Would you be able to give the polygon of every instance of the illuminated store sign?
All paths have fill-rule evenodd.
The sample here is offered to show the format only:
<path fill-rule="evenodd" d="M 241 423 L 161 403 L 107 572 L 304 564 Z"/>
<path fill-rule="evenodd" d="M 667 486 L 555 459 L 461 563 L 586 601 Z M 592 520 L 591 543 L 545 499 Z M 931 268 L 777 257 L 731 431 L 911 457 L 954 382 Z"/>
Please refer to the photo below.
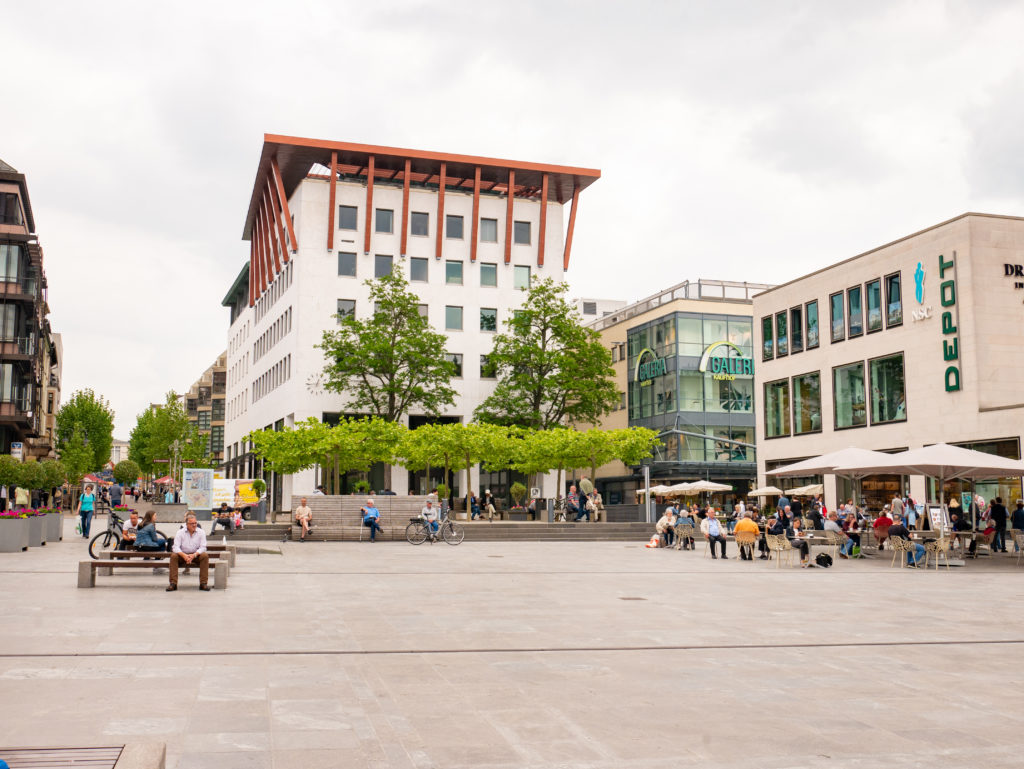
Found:
<path fill-rule="evenodd" d="M 711 373 L 714 379 L 733 380 L 738 376 L 753 376 L 753 359 L 744 355 L 742 350 L 736 345 L 727 341 L 720 341 L 712 344 L 705 349 L 698 368 L 700 372 Z M 730 352 L 736 354 L 730 356 Z"/>
<path fill-rule="evenodd" d="M 961 387 L 961 373 L 959 365 L 960 356 L 958 327 L 959 321 L 956 292 L 956 272 L 955 265 L 956 253 L 954 252 L 948 262 L 943 255 L 939 255 L 940 304 L 944 308 L 941 317 L 941 328 L 943 336 L 943 360 L 949 363 L 945 371 L 944 380 L 946 392 L 960 391 Z M 951 274 L 946 277 L 947 269 Z"/>
<path fill-rule="evenodd" d="M 635 380 L 640 382 L 642 387 L 648 385 L 654 378 L 663 375 L 667 374 L 667 361 L 663 358 L 658 358 L 651 349 L 645 348 L 640 353 L 637 359 L 634 376 Z"/>

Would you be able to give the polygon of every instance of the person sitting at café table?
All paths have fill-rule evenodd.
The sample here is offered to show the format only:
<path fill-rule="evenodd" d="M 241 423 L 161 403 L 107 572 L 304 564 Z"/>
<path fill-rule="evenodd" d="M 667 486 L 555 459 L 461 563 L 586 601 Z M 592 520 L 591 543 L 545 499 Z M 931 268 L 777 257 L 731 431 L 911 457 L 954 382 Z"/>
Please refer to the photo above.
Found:
<path fill-rule="evenodd" d="M 844 532 L 852 544 L 850 550 L 852 555 L 853 547 L 861 547 L 860 522 L 855 512 L 848 512 L 845 517 L 841 525 Z"/>
<path fill-rule="evenodd" d="M 806 568 L 809 563 L 809 543 L 804 539 L 805 533 L 802 527 L 802 522 L 800 518 L 794 517 L 786 530 L 785 535 L 795 549 L 799 549 L 801 560 L 801 567 Z"/>
<path fill-rule="evenodd" d="M 665 547 L 671 547 L 674 543 L 675 528 L 677 519 L 674 507 L 670 505 L 656 523 L 656 532 L 659 536 L 659 539 L 664 539 Z"/>
<path fill-rule="evenodd" d="M 216 512 L 216 516 L 211 526 L 211 536 L 218 525 L 227 529 L 232 534 L 235 529 L 235 525 L 233 517 L 233 508 L 229 507 L 226 502 L 222 502 L 219 509 Z"/>
<path fill-rule="evenodd" d="M 884 550 L 884 542 L 888 535 L 889 529 L 893 524 L 893 519 L 889 517 L 889 507 L 887 504 L 883 509 L 881 515 L 875 519 L 872 525 L 875 536 L 878 542 L 878 550 Z"/>
<path fill-rule="evenodd" d="M 722 526 L 719 522 L 713 507 L 709 506 L 700 527 L 702 533 L 708 541 L 712 559 L 716 559 L 715 550 L 715 542 L 719 543 L 721 548 L 721 559 L 727 559 L 726 550 L 726 541 Z"/>
<path fill-rule="evenodd" d="M 969 547 L 969 554 L 973 557 L 976 553 L 979 537 L 988 542 L 991 552 L 995 552 L 994 543 L 994 536 L 996 532 L 995 524 L 991 519 L 979 525 L 984 527 L 981 531 L 980 535 L 973 538 Z"/>
<path fill-rule="evenodd" d="M 676 519 L 676 523 L 677 533 L 680 526 L 687 525 L 696 528 L 696 523 L 694 518 L 688 508 L 682 507 Z M 688 536 L 684 537 L 680 535 L 681 549 L 694 549 L 694 539 Z"/>
<path fill-rule="evenodd" d="M 845 559 L 849 558 L 853 547 L 853 541 L 847 534 L 838 521 L 839 515 L 835 512 L 831 512 L 824 524 L 824 530 L 837 533 L 842 536 L 843 542 L 839 552 L 839 556 Z"/>
<path fill-rule="evenodd" d="M 911 542 L 913 552 L 907 552 L 907 564 L 915 568 L 923 558 L 925 554 L 925 548 L 923 544 L 912 542 L 909 531 L 904 522 L 903 516 L 897 513 L 893 515 L 893 523 L 890 527 L 888 533 L 888 538 L 899 537 Z"/>
<path fill-rule="evenodd" d="M 751 511 L 746 511 L 740 519 L 735 523 L 734 534 L 740 534 L 745 532 L 753 534 L 757 538 L 760 533 L 758 525 L 754 521 Z M 740 547 L 741 560 L 753 560 L 752 547 L 748 550 Z"/>

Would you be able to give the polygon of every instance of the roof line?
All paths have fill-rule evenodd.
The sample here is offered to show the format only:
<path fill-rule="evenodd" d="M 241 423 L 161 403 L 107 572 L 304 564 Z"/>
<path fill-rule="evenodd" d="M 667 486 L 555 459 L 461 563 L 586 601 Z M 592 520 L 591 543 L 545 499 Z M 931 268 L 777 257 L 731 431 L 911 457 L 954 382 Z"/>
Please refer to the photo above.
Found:
<path fill-rule="evenodd" d="M 394 157 L 491 166 L 521 170 L 562 173 L 590 177 L 596 179 L 601 177 L 601 171 L 597 169 L 518 161 L 480 156 L 463 155 L 374 145 L 271 134 L 264 134 L 264 142 L 304 147 L 355 152 Z"/>
<path fill-rule="evenodd" d="M 969 217 L 978 217 L 1024 221 L 1024 217 L 998 214 L 992 214 L 977 212 L 966 212 L 956 216 L 863 252 L 805 274 L 761 292 L 757 296 L 763 296 L 802 280 L 877 252 L 931 231 Z"/>

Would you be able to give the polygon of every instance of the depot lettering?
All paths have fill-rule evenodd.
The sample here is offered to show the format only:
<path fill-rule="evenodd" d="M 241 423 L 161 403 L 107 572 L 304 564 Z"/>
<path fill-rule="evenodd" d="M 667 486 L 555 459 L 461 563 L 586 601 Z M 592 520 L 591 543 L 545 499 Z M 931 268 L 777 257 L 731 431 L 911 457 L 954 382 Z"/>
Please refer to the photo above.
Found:
<path fill-rule="evenodd" d="M 939 255 L 940 304 L 944 308 L 941 317 L 941 328 L 943 336 L 943 359 L 950 364 L 945 370 L 944 383 L 946 392 L 955 392 L 961 389 L 960 355 L 958 325 L 958 314 L 956 288 L 955 251 L 948 261 L 943 255 Z M 946 277 L 947 270 L 951 274 Z"/>

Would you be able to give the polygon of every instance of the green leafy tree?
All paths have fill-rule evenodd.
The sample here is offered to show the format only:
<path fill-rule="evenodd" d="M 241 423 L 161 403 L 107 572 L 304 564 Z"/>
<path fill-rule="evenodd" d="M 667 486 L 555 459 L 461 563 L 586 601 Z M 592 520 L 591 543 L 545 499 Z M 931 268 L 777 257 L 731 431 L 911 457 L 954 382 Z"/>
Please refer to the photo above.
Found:
<path fill-rule="evenodd" d="M 66 441 L 61 452 L 61 460 L 67 472 L 68 481 L 75 487 L 80 486 L 83 477 L 98 466 L 94 465 L 95 457 L 91 447 L 85 443 L 84 431 L 81 425 L 76 424 L 70 439 Z"/>
<path fill-rule="evenodd" d="M 470 510 L 469 481 L 472 465 L 483 462 L 492 470 L 502 463 L 509 451 L 508 445 L 510 440 L 508 428 L 497 425 L 482 423 L 449 423 L 427 426 L 434 428 L 430 437 L 435 443 L 438 450 L 443 452 L 446 465 L 445 479 L 447 480 L 447 467 L 457 461 L 466 472 L 466 509 Z"/>
<path fill-rule="evenodd" d="M 75 392 L 67 402 L 58 411 L 56 419 L 56 440 L 58 453 L 63 454 L 64 450 L 74 439 L 76 427 L 80 428 L 82 440 L 92 454 L 87 469 L 99 469 L 109 460 L 113 437 L 114 413 L 105 399 L 101 396 L 96 395 L 92 389 L 86 389 Z"/>
<path fill-rule="evenodd" d="M 323 350 L 326 360 L 323 376 L 324 389 L 349 395 L 348 409 L 374 415 L 391 422 L 398 421 L 413 410 L 433 416 L 454 403 L 455 391 L 448 385 L 455 369 L 446 359 L 445 336 L 433 331 L 427 320 L 418 312 L 419 298 L 410 291 L 402 269 L 397 268 L 388 275 L 366 282 L 370 289 L 370 299 L 376 309 L 372 317 L 361 320 L 352 315 L 341 318 L 338 329 L 325 331 L 319 348 Z"/>
<path fill-rule="evenodd" d="M 141 473 L 140 467 L 133 461 L 129 459 L 118 462 L 113 469 L 113 476 L 120 484 L 129 486 L 135 484 Z"/>
<path fill-rule="evenodd" d="M 570 423 L 595 423 L 617 405 L 620 396 L 614 383 L 610 354 L 595 331 L 582 326 L 579 316 L 565 298 L 567 287 L 548 278 L 537 281 L 529 291 L 521 309 L 505 322 L 505 331 L 494 338 L 493 350 L 487 359 L 497 372 L 498 382 L 494 391 L 475 411 L 477 420 L 537 429 L 546 429 Z"/>
<path fill-rule="evenodd" d="M 22 475 L 22 463 L 10 455 L 0 455 L 0 486 L 5 487 L 17 486 L 20 483 Z"/>
<path fill-rule="evenodd" d="M 546 430 L 534 430 L 523 434 L 522 440 L 517 443 L 517 449 L 511 467 L 527 475 L 541 474 L 556 470 L 556 495 L 562 497 L 562 475 L 564 470 L 580 466 L 584 454 L 582 433 L 572 429 L 559 427 Z"/>
<path fill-rule="evenodd" d="M 129 459 L 137 464 L 141 471 L 151 474 L 161 473 L 170 469 L 169 464 L 153 462 L 157 459 L 174 459 L 173 443 L 178 442 L 178 457 L 184 463 L 196 468 L 212 467 L 217 464 L 209 454 L 207 439 L 189 419 L 177 394 L 172 391 L 167 393 L 165 403 L 155 408 L 147 409 L 137 417 L 137 422 L 131 433 L 129 441 Z"/>
<path fill-rule="evenodd" d="M 594 428 L 579 433 L 577 458 L 582 460 L 590 470 L 590 479 L 595 478 L 598 467 L 617 459 L 628 465 L 638 465 L 642 459 L 651 456 L 654 448 L 661 444 L 656 431 L 639 427 L 605 430 Z"/>
<path fill-rule="evenodd" d="M 51 490 L 64 484 L 67 479 L 67 472 L 63 463 L 59 460 L 45 460 L 40 463 L 43 480 L 42 489 Z"/>

